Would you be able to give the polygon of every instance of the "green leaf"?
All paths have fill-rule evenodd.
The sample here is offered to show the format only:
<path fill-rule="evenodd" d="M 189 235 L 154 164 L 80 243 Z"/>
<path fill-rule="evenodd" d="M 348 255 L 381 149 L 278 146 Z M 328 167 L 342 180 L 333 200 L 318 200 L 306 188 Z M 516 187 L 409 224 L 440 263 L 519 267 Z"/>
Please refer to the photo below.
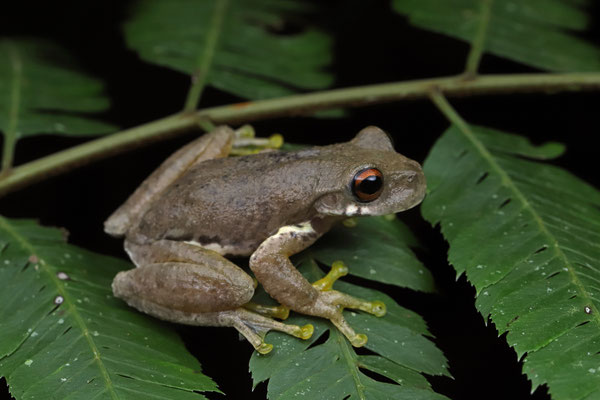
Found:
<path fill-rule="evenodd" d="M 59 399 L 72 398 L 100 399 L 131 398 L 157 398 L 200 399 L 204 397 L 193 391 L 218 391 L 214 383 L 202 373 L 198 361 L 190 355 L 177 335 L 164 323 L 136 312 L 112 296 L 110 285 L 113 276 L 120 270 L 130 268 L 130 264 L 116 259 L 92 253 L 65 243 L 60 230 L 41 227 L 30 220 L 11 220 L 0 217 L 0 280 L 3 284 L 0 299 L 0 376 L 5 376 L 16 399 L 28 398 Z"/>
<path fill-rule="evenodd" d="M 394 10 L 408 16 L 411 23 L 419 27 L 448 35 L 472 43 L 476 40 L 479 31 L 483 33 L 483 47 L 484 51 L 542 69 L 554 71 L 575 71 L 579 72 L 600 70 L 600 49 L 579 36 L 590 26 L 590 16 L 588 10 L 593 4 L 588 0 L 529 0 L 525 1 L 513 0 L 394 0 L 393 5 Z M 484 9 L 489 6 L 489 13 Z M 481 23 L 484 29 L 480 31 Z"/>
<path fill-rule="evenodd" d="M 173 1 L 147 0 L 138 3 L 133 11 L 133 16 L 125 25 L 125 34 L 128 45 L 139 53 L 142 59 L 194 76 L 194 85 L 203 86 L 204 82 L 222 90 L 250 99 L 275 97 L 303 90 L 314 90 L 328 87 L 333 81 L 332 75 L 325 70 L 331 60 L 331 40 L 323 32 L 310 28 L 291 34 L 278 33 L 289 24 L 297 24 L 312 11 L 313 6 L 300 0 L 181 0 Z"/>
<path fill-rule="evenodd" d="M 335 285 L 335 289 L 364 299 L 384 301 L 389 312 L 381 318 L 360 312 L 345 311 L 344 316 L 357 332 L 365 333 L 369 336 L 366 346 L 374 355 L 358 355 L 342 334 L 329 322 L 323 319 L 294 314 L 287 322 L 302 325 L 309 323 L 314 324 L 315 332 L 310 340 L 302 341 L 278 332 L 270 332 L 265 340 L 274 345 L 273 351 L 266 355 L 253 354 L 250 363 L 250 367 L 255 385 L 268 379 L 268 396 L 271 400 L 296 398 L 300 397 L 330 399 L 382 399 L 399 398 L 422 399 L 446 399 L 433 391 L 421 373 L 433 375 L 449 375 L 445 357 L 425 335 L 429 335 L 424 321 L 419 315 L 398 305 L 393 299 L 380 292 L 344 282 L 339 280 Z M 313 259 L 301 253 L 302 262 L 297 269 L 311 282 L 324 276 Z M 372 373 L 384 376 L 396 384 L 388 383 L 372 378 Z M 264 303 L 265 292 L 257 294 L 258 302 Z M 335 236 L 337 232 L 330 232 L 328 236 Z M 317 343 L 318 339 L 325 340 L 322 344 Z"/>
<path fill-rule="evenodd" d="M 430 191 L 422 207 L 423 216 L 433 224 L 441 224 L 442 233 L 450 244 L 449 260 L 459 274 L 465 273 L 477 292 L 476 306 L 484 317 L 490 315 L 500 334 L 507 332 L 507 340 L 521 358 L 525 355 L 524 370 L 532 381 L 534 388 L 547 382 L 553 400 L 594 398 L 600 395 L 600 307 L 600 287 L 600 192 L 561 168 L 527 159 L 556 156 L 555 146 L 523 146 L 524 139 L 482 127 L 459 129 L 453 125 L 436 143 L 424 165 Z"/>
<path fill-rule="evenodd" d="M 395 218 L 391 219 L 384 217 L 356 218 L 356 226 L 349 227 L 341 224 L 332 229 L 332 233 L 326 236 L 309 249 L 310 253 L 320 262 L 331 265 L 336 260 L 344 261 L 349 267 L 349 273 L 356 276 L 388 284 L 429 292 L 434 291 L 434 284 L 432 275 L 413 254 L 409 246 L 415 247 L 417 242 L 412 233 L 407 227 Z"/>
<path fill-rule="evenodd" d="M 19 138 L 36 134 L 60 134 L 78 136 L 110 132 L 116 128 L 108 124 L 92 119 L 88 115 L 106 110 L 110 103 L 103 93 L 103 86 L 100 82 L 77 70 L 75 61 L 64 50 L 48 41 L 19 39 L 0 39 L 0 116 L 0 131 L 4 134 L 5 146 L 3 163 L 5 167 L 10 166 L 15 143 Z"/>

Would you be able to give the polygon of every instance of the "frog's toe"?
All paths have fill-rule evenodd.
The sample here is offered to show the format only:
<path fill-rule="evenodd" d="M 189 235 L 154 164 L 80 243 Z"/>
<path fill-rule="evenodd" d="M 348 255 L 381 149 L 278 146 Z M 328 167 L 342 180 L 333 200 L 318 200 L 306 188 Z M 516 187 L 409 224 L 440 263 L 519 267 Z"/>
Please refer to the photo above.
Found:
<path fill-rule="evenodd" d="M 338 291 L 332 290 L 324 293 L 330 303 L 331 304 L 342 310 L 346 308 L 353 309 L 357 309 L 369 313 L 378 317 L 381 317 L 385 315 L 387 311 L 385 304 L 380 301 L 369 301 L 354 297 Z"/>
<path fill-rule="evenodd" d="M 258 153 L 267 150 L 279 149 L 283 144 L 284 140 L 282 135 L 278 134 L 274 134 L 267 138 L 256 138 L 254 128 L 250 125 L 244 125 L 235 131 L 235 136 L 232 149 L 230 154 L 235 155 L 245 155 Z"/>
<path fill-rule="evenodd" d="M 340 310 L 339 315 L 329 319 L 336 327 L 349 341 L 354 347 L 362 347 L 367 343 L 368 339 L 365 334 L 360 334 L 355 332 L 342 315 Z"/>
<path fill-rule="evenodd" d="M 293 335 L 304 340 L 311 338 L 314 332 L 314 328 L 312 324 L 308 324 L 301 327 L 297 327 L 300 329 Z"/>
<path fill-rule="evenodd" d="M 312 286 L 321 291 L 326 291 L 330 290 L 335 282 L 340 278 L 348 274 L 348 267 L 341 261 L 334 261 L 328 274 L 324 277 L 314 282 Z"/>
<path fill-rule="evenodd" d="M 366 335 L 364 334 L 356 334 L 350 341 L 353 346 L 356 347 L 361 347 L 365 345 L 367 343 L 368 339 Z"/>
<path fill-rule="evenodd" d="M 375 301 L 371 302 L 368 303 L 370 303 L 367 310 L 366 308 L 364 311 L 368 312 L 378 317 L 381 317 L 385 315 L 387 311 L 387 309 L 384 303 L 380 301 Z"/>
<path fill-rule="evenodd" d="M 274 306 L 269 306 L 258 304 L 253 302 L 249 302 L 242 306 L 246 309 L 267 317 L 275 318 L 285 320 L 289 317 L 290 309 L 287 307 L 282 305 Z"/>
<path fill-rule="evenodd" d="M 265 355 L 263 354 L 267 354 L 271 352 L 273 348 L 273 346 L 274 345 L 263 342 L 258 346 L 254 348 L 259 353 Z"/>

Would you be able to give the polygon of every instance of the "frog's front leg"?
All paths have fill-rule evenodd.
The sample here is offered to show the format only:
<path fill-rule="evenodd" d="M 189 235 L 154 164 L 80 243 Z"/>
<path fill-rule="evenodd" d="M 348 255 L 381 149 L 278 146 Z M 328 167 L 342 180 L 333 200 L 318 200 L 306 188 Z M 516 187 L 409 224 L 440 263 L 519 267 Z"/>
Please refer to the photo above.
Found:
<path fill-rule="evenodd" d="M 250 266 L 256 277 L 270 295 L 280 303 L 299 313 L 327 318 L 346 336 L 353 346 L 358 347 L 363 346 L 367 340 L 366 335 L 356 333 L 346 321 L 342 314 L 343 308 L 351 308 L 366 311 L 377 316 L 385 315 L 385 305 L 378 301 L 373 302 L 365 301 L 331 289 L 331 286 L 335 280 L 346 273 L 345 266 L 335 265 L 330 273 L 324 278 L 311 285 L 292 264 L 289 257 L 311 245 L 324 233 L 329 229 L 334 220 L 322 219 L 315 220 L 296 225 L 282 227 L 278 232 L 265 240 L 252 255 L 250 259 Z"/>
<path fill-rule="evenodd" d="M 240 268 L 215 252 L 188 243 L 164 240 L 141 245 L 126 240 L 126 248 L 137 268 L 119 272 L 114 279 L 112 287 L 115 296 L 124 300 L 132 307 L 163 320 L 190 325 L 213 326 L 230 326 L 235 328 L 261 353 L 268 353 L 273 346 L 264 342 L 264 334 L 270 330 L 278 330 L 300 338 L 307 339 L 312 335 L 313 329 L 312 324 L 302 327 L 282 323 L 242 308 L 252 297 L 254 290 L 254 283 L 251 277 Z"/>

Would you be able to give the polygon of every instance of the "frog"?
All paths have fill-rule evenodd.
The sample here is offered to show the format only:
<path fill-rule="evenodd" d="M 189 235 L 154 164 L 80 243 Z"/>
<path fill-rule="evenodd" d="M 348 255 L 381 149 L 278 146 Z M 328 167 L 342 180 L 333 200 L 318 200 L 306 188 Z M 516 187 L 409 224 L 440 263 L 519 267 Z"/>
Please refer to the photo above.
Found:
<path fill-rule="evenodd" d="M 124 239 L 124 248 L 136 268 L 117 273 L 112 284 L 113 294 L 137 310 L 166 321 L 197 326 L 233 327 L 261 354 L 268 354 L 274 346 L 265 342 L 265 334 L 272 329 L 303 339 L 309 339 L 315 330 L 312 324 L 300 326 L 283 322 L 291 310 L 298 313 L 328 319 L 356 348 L 365 345 L 368 339 L 365 334 L 355 332 L 343 315 L 343 309 L 356 309 L 381 317 L 387 312 L 384 302 L 360 299 L 332 289 L 333 283 L 348 272 L 344 264 L 335 264 L 324 278 L 311 283 L 296 269 L 289 257 L 308 248 L 340 221 L 361 216 L 392 214 L 412 208 L 421 202 L 426 192 L 425 176 L 419 163 L 396 152 L 391 137 L 379 127 L 367 126 L 347 142 L 288 151 L 275 150 L 235 157 L 228 157 L 235 145 L 237 131 L 227 126 L 220 126 L 189 143 L 166 159 L 104 223 L 105 232 Z M 272 307 L 251 302 L 258 283 L 280 305 Z M 249 257 L 248 265 L 253 277 L 233 261 L 241 257 Z"/>

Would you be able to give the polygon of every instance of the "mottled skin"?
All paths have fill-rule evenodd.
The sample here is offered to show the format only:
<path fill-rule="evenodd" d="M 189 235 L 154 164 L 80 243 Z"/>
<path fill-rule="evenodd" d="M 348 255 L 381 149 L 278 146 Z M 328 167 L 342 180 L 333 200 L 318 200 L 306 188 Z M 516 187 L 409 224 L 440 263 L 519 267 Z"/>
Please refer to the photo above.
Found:
<path fill-rule="evenodd" d="M 241 269 L 222 256 L 229 255 L 250 256 L 250 267 L 267 292 L 283 305 L 297 312 L 328 318 L 358 347 L 366 342 L 366 336 L 355 334 L 340 314 L 343 307 L 357 308 L 381 315 L 373 303 L 362 301 L 333 290 L 321 290 L 305 280 L 290 262 L 288 257 L 309 246 L 339 220 L 354 215 L 378 215 L 403 211 L 421 202 L 425 192 L 425 180 L 419 164 L 395 152 L 387 135 L 376 127 L 365 128 L 350 142 L 292 152 L 267 152 L 249 156 L 225 158 L 234 142 L 234 131 L 227 127 L 221 127 L 189 144 L 165 161 L 105 223 L 105 229 L 109 234 L 125 237 L 125 248 L 138 268 L 119 273 L 113 283 L 114 294 L 142 311 L 166 320 L 193 325 L 234 326 L 262 353 L 271 350 L 262 340 L 267 329 L 276 329 L 304 338 L 310 337 L 311 328 L 286 325 L 242 308 L 253 297 L 253 280 Z M 358 200 L 350 189 L 354 176 L 364 168 L 377 168 L 383 173 L 383 190 L 377 199 L 366 203 Z"/>

